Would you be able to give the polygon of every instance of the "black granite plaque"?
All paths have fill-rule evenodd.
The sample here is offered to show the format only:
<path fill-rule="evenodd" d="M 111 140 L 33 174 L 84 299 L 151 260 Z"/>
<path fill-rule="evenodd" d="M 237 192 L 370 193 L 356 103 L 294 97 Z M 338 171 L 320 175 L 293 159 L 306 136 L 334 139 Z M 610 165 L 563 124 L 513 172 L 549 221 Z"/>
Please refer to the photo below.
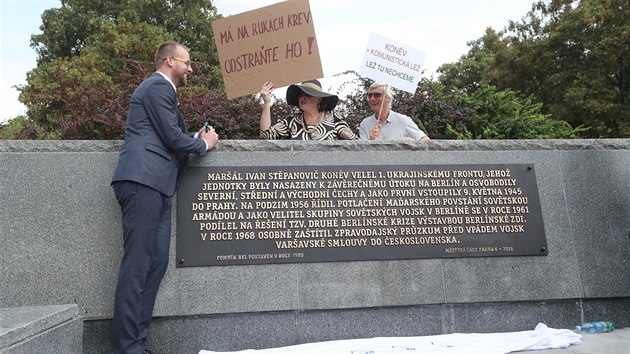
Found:
<path fill-rule="evenodd" d="M 176 252 L 178 266 L 188 266 L 403 259 L 459 257 L 547 255 L 547 249 L 534 168 L 525 164 L 478 165 L 398 165 L 376 166 L 257 166 L 235 167 L 189 167 L 178 190 Z"/>

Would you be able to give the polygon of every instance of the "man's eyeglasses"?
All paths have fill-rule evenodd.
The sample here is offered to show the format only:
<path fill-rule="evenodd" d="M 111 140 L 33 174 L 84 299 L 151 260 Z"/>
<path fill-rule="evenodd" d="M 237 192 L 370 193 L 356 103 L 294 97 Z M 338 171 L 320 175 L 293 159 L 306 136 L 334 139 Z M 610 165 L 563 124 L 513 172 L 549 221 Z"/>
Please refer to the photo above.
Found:
<path fill-rule="evenodd" d="M 383 94 L 381 93 L 368 93 L 367 96 L 369 98 L 373 98 L 371 97 L 378 98 L 379 98 L 383 96 Z"/>
<path fill-rule="evenodd" d="M 171 56 L 163 58 L 163 61 L 167 60 L 168 58 L 172 58 L 173 60 L 182 62 L 188 66 L 186 67 L 190 67 L 191 65 L 190 60 L 187 60 L 182 58 Z"/>

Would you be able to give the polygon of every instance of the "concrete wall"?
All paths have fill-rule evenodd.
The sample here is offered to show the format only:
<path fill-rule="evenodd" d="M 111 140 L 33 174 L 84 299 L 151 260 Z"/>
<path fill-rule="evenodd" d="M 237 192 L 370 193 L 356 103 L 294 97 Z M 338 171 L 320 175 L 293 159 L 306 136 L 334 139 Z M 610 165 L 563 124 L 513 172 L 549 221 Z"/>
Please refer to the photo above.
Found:
<path fill-rule="evenodd" d="M 169 353 L 188 348 L 192 353 L 201 349 L 228 350 L 286 345 L 309 341 L 387 335 L 420 335 L 468 331 L 531 330 L 540 320 L 557 327 L 573 326 L 583 318 L 607 320 L 616 317 L 620 325 L 628 321 L 630 292 L 630 139 L 574 140 L 368 142 L 222 141 L 208 156 L 191 158 L 190 166 L 367 165 L 440 164 L 533 164 L 535 168 L 549 256 L 430 259 L 180 268 L 175 268 L 175 237 L 172 241 L 170 265 L 159 293 L 154 313 L 157 318 L 151 340 Z M 86 320 L 84 349 L 106 346 L 118 265 L 122 252 L 120 212 L 109 184 L 122 141 L 0 141 L 0 270 L 0 308 L 75 303 Z M 176 214 L 172 215 L 176 235 Z"/>

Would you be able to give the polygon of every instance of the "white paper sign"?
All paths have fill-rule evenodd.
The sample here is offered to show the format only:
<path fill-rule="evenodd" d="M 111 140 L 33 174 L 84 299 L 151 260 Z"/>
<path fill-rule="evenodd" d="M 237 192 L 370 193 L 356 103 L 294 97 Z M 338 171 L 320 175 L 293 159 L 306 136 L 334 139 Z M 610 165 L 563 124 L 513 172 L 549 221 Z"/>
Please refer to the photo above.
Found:
<path fill-rule="evenodd" d="M 359 71 L 359 75 L 370 78 L 380 83 L 384 83 L 407 92 L 414 94 L 421 76 L 422 66 L 423 66 L 426 54 L 422 51 L 376 34 L 371 34 L 365 54 Z"/>

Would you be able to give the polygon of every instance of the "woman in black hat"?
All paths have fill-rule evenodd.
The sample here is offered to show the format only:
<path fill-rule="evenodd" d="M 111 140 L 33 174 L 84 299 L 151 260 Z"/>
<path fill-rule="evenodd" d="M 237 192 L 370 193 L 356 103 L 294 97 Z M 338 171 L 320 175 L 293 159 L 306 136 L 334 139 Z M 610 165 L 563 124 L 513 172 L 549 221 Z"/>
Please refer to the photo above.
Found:
<path fill-rule="evenodd" d="M 271 101 L 270 94 L 274 87 L 272 82 L 264 82 L 260 94 L 264 102 L 260 125 L 260 138 L 272 139 L 317 140 L 355 140 L 359 138 L 342 118 L 337 116 L 333 111 L 339 100 L 338 96 L 323 92 L 319 80 L 310 80 L 298 85 L 290 85 L 286 93 L 286 100 L 288 104 L 298 107 L 300 112 L 279 120 L 275 125 L 271 126 Z"/>

